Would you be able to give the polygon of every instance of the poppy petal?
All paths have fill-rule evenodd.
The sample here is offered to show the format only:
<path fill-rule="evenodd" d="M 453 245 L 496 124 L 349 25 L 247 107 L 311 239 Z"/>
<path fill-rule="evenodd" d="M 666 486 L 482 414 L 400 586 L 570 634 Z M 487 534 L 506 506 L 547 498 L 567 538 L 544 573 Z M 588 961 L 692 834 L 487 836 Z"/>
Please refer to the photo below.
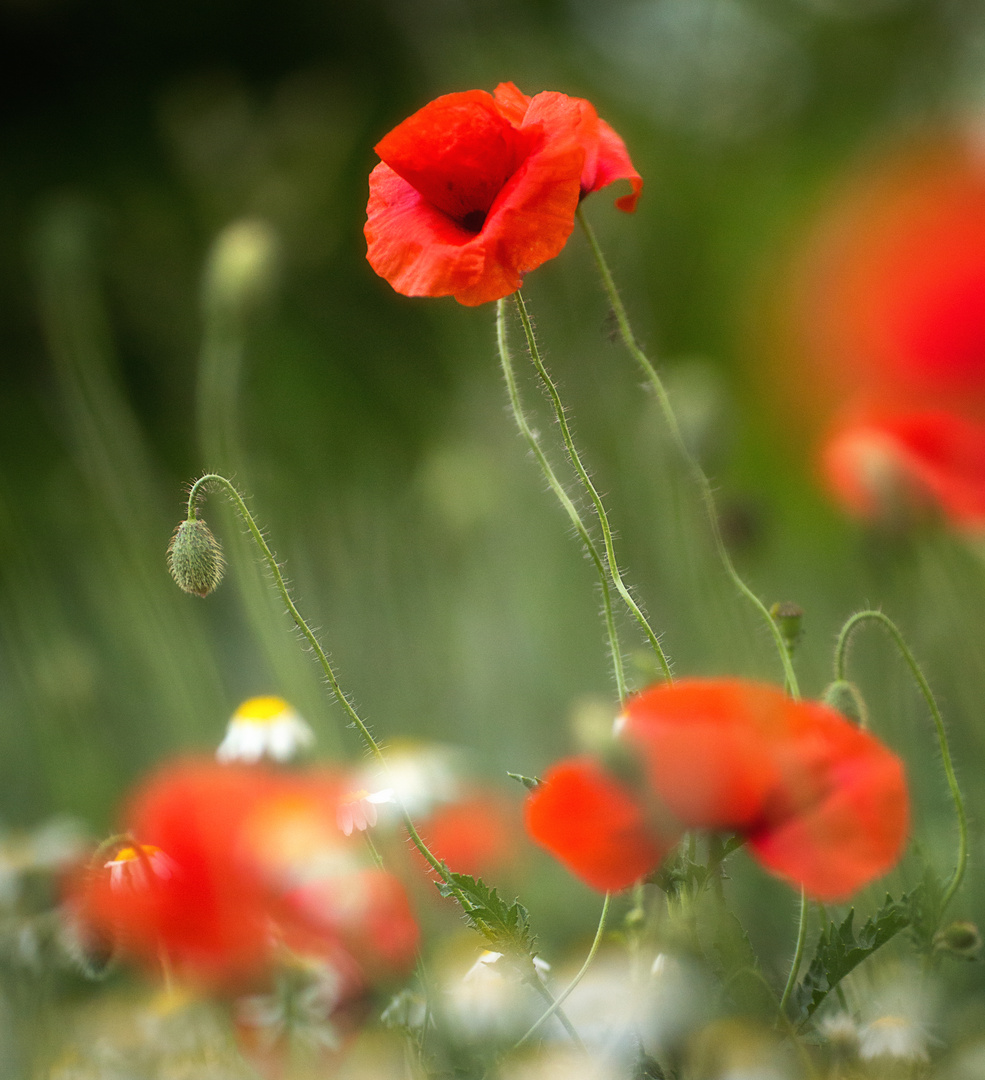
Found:
<path fill-rule="evenodd" d="M 633 793 L 590 758 L 573 758 L 559 762 L 546 773 L 541 784 L 528 796 L 525 807 L 526 826 L 531 837 L 553 855 L 577 877 L 599 891 L 613 891 L 626 888 L 656 868 L 671 845 L 649 825 L 643 805 Z"/>
<path fill-rule="evenodd" d="M 985 425 L 948 412 L 934 411 L 900 414 L 865 413 L 847 421 L 829 436 L 822 453 L 822 474 L 832 492 L 848 511 L 864 519 L 890 519 L 901 511 L 911 513 L 925 505 L 937 506 L 957 528 L 981 529 L 985 524 Z"/>
<path fill-rule="evenodd" d="M 740 829 L 759 819 L 766 799 L 778 780 L 777 767 L 769 749 L 772 740 L 784 738 L 787 697 L 774 687 L 736 680 L 683 680 L 672 685 L 660 684 L 630 698 L 626 705 L 620 733 L 641 750 L 652 790 L 685 827 Z"/>
<path fill-rule="evenodd" d="M 866 731 L 861 730 L 830 709 L 818 703 L 791 703 L 798 715 L 797 730 L 784 752 L 784 782 L 768 809 L 761 827 L 750 832 L 748 845 L 757 859 L 769 870 L 802 886 L 810 897 L 826 902 L 842 900 L 891 869 L 901 855 L 908 834 L 909 808 L 905 771 L 898 757 Z"/>

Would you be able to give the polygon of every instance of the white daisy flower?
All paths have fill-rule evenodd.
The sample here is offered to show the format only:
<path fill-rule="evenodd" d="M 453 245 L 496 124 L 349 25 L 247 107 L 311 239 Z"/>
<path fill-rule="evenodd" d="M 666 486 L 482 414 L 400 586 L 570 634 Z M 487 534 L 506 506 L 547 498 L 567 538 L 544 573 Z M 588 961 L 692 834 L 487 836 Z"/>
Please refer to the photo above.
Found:
<path fill-rule="evenodd" d="M 265 757 L 282 763 L 291 759 L 314 742 L 314 733 L 303 719 L 284 699 L 274 696 L 262 696 L 249 699 L 240 705 L 229 722 L 225 736 L 216 753 L 217 760 L 222 763 L 237 762 L 255 763 Z"/>
<path fill-rule="evenodd" d="M 899 1015 L 885 1015 L 867 1024 L 860 1030 L 859 1056 L 863 1061 L 879 1058 L 890 1058 L 911 1062 L 926 1062 L 930 1060 L 928 1049 L 928 1033 L 924 1025 L 907 1016 Z"/>
<path fill-rule="evenodd" d="M 378 817 L 376 807 L 381 804 L 395 802 L 395 795 L 392 787 L 373 793 L 363 789 L 350 793 L 340 801 L 337 810 L 337 820 L 340 830 L 348 837 L 354 830 L 363 831 L 377 824 Z"/>
<path fill-rule="evenodd" d="M 110 870 L 110 887 L 115 890 L 127 888 L 141 888 L 146 886 L 148 870 L 156 878 L 162 880 L 170 879 L 174 875 L 175 863 L 156 845 L 148 845 L 122 847 L 116 854 L 115 859 L 105 862 L 104 867 Z"/>

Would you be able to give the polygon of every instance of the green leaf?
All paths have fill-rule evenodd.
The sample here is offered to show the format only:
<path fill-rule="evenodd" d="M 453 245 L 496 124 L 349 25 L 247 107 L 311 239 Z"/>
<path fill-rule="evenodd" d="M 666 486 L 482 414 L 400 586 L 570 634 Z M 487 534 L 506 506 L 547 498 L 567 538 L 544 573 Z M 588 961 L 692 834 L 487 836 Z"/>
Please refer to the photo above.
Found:
<path fill-rule="evenodd" d="M 927 953 L 933 950 L 935 936 L 940 927 L 942 916 L 942 903 L 945 887 L 944 883 L 929 865 L 925 865 L 923 877 L 920 882 L 907 898 L 910 915 L 910 936 L 915 946 L 921 951 Z"/>
<path fill-rule="evenodd" d="M 506 902 L 496 891 L 480 879 L 449 871 L 446 866 L 447 880 L 437 881 L 436 886 L 441 896 L 456 898 L 462 909 L 467 923 L 485 937 L 499 951 L 512 956 L 522 955 L 533 958 L 536 943 L 529 927 L 528 910 L 516 899 L 511 903 Z"/>
<path fill-rule="evenodd" d="M 861 963 L 899 932 L 911 924 L 912 916 L 911 896 L 905 895 L 895 902 L 888 893 L 882 907 L 857 930 L 854 926 L 855 910 L 851 908 L 841 924 L 829 921 L 822 930 L 816 945 L 814 955 L 806 973 L 794 992 L 793 1000 L 797 1013 L 797 1022 L 801 1023 L 809 1019 L 835 986 Z"/>
<path fill-rule="evenodd" d="M 507 776 L 523 785 L 528 790 L 534 790 L 544 782 L 538 777 L 532 777 L 517 773 L 508 771 Z"/>

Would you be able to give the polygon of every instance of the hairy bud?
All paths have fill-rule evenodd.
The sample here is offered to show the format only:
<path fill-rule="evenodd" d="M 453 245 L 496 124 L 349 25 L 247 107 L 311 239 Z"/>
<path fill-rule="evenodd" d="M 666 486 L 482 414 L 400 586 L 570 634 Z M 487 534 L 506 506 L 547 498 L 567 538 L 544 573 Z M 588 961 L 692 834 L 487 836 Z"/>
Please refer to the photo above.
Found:
<path fill-rule="evenodd" d="M 960 958 L 971 959 L 976 957 L 982 947 L 982 938 L 977 926 L 973 923 L 968 921 L 955 921 L 934 935 L 933 943 L 936 949 L 950 953 Z"/>
<path fill-rule="evenodd" d="M 203 519 L 190 519 L 182 522 L 175 531 L 168 548 L 168 567 L 174 580 L 183 591 L 203 597 L 214 591 L 222 579 L 225 562 L 220 544 Z"/>
<path fill-rule="evenodd" d="M 790 602 L 778 602 L 773 604 L 770 610 L 770 614 L 779 629 L 787 651 L 792 654 L 801 637 L 804 612 L 797 604 Z"/>
<path fill-rule="evenodd" d="M 868 728 L 868 711 L 861 693 L 854 684 L 845 680 L 835 680 L 826 689 L 823 695 L 824 703 L 838 711 L 849 720 L 863 728 Z"/>

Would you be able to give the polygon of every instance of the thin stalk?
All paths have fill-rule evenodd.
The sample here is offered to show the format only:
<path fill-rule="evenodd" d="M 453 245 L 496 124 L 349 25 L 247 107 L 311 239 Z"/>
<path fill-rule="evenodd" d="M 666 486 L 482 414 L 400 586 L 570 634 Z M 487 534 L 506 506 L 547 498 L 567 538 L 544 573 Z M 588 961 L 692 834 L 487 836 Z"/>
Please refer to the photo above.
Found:
<path fill-rule="evenodd" d="M 561 503 L 596 569 L 601 587 L 603 616 L 609 643 L 615 681 L 620 702 L 624 701 L 627 696 L 624 666 L 613 615 L 608 575 L 604 562 L 579 512 L 557 477 L 540 444 L 538 436 L 529 425 L 523 410 L 506 336 L 505 303 L 500 299 L 497 303 L 497 340 L 500 359 L 515 422 L 528 445 L 551 489 Z"/>
<path fill-rule="evenodd" d="M 193 522 L 197 515 L 197 502 L 203 489 L 210 485 L 221 486 L 242 518 L 263 556 L 280 597 L 295 623 L 315 655 L 336 698 L 348 716 L 352 726 L 357 729 L 368 749 L 385 771 L 388 767 L 380 746 L 343 691 L 327 656 L 316 636 L 298 610 L 291 597 L 279 565 L 241 495 L 231 482 L 220 474 L 210 473 L 199 478 L 190 489 L 186 519 Z M 399 806 L 403 823 L 412 841 L 432 868 L 452 889 L 456 899 L 463 899 L 443 864 L 433 855 L 419 835 L 402 802 Z"/>
<path fill-rule="evenodd" d="M 548 1004 L 547 1015 L 557 1015 L 559 1021 L 578 1050 L 587 1055 L 587 1050 L 582 1040 L 566 1015 L 561 1009 L 561 1000 L 555 1000 L 550 991 L 535 973 L 524 980 L 533 987 Z"/>
<path fill-rule="evenodd" d="M 552 404 L 569 460 L 574 468 L 583 487 L 594 505 L 602 533 L 608 570 L 612 582 L 627 608 L 637 621 L 647 637 L 660 665 L 667 682 L 673 682 L 673 677 L 668 660 L 652 627 L 625 584 L 616 559 L 611 528 L 603 502 L 582 461 L 573 439 L 567 420 L 565 409 L 556 386 L 543 362 L 528 312 L 521 293 L 517 291 L 513 296 L 523 327 L 532 361 Z"/>
<path fill-rule="evenodd" d="M 794 987 L 802 960 L 806 941 L 809 906 L 806 894 L 802 887 L 800 898 L 800 908 L 798 932 L 795 950 L 786 984 L 778 1006 L 780 1014 L 785 1017 L 787 1004 Z"/>
<path fill-rule="evenodd" d="M 959 834 L 956 864 L 941 901 L 941 913 L 945 910 L 959 888 L 965 872 L 968 856 L 967 818 L 963 799 L 956 779 L 942 716 L 928 682 L 908 645 L 894 622 L 881 611 L 871 609 L 858 612 L 849 618 L 840 631 L 836 647 L 834 665 L 836 679 L 844 679 L 849 641 L 856 629 L 865 622 L 875 622 L 882 626 L 893 640 L 906 663 L 930 711 L 936 730 L 946 777 L 955 810 Z"/>
<path fill-rule="evenodd" d="M 210 472 L 199 478 L 190 489 L 186 516 L 190 522 L 197 518 L 197 503 L 201 493 L 210 485 L 222 487 L 242 518 L 263 556 L 278 593 L 298 628 L 314 653 L 336 698 L 361 736 L 367 748 L 383 769 L 388 772 L 388 764 L 380 746 L 343 691 L 327 656 L 316 636 L 298 610 L 291 596 L 276 559 L 238 490 L 226 477 Z M 445 865 L 434 856 L 419 834 L 406 808 L 398 798 L 398 805 L 403 825 L 411 840 L 433 870 L 441 879 L 464 911 L 469 911 L 468 901 Z M 576 1045 L 583 1048 L 583 1044 L 565 1016 L 558 1014 Z M 546 988 L 536 980 L 543 993 L 554 1002 Z M 478 926 L 482 924 L 472 916 Z"/>
<path fill-rule="evenodd" d="M 685 441 L 665 387 L 652 363 L 637 342 L 607 263 L 583 210 L 579 207 L 577 216 L 587 238 L 596 263 L 624 345 L 644 372 L 656 396 L 672 439 L 698 490 L 709 521 L 716 551 L 728 576 L 735 586 L 758 611 L 772 634 L 784 673 L 785 684 L 792 697 L 799 698 L 799 685 L 786 645 L 776 623 L 766 606 L 741 577 L 735 567 L 721 533 L 713 490 L 710 481 Z"/>
<path fill-rule="evenodd" d="M 596 954 L 602 939 L 606 923 L 610 902 L 611 894 L 607 892 L 604 901 L 595 936 L 587 956 L 582 966 L 563 992 L 557 997 L 552 1005 L 543 1013 L 517 1042 L 512 1049 L 516 1050 L 525 1042 L 546 1022 L 555 1014 L 563 1003 L 578 985 L 586 973 Z"/>

